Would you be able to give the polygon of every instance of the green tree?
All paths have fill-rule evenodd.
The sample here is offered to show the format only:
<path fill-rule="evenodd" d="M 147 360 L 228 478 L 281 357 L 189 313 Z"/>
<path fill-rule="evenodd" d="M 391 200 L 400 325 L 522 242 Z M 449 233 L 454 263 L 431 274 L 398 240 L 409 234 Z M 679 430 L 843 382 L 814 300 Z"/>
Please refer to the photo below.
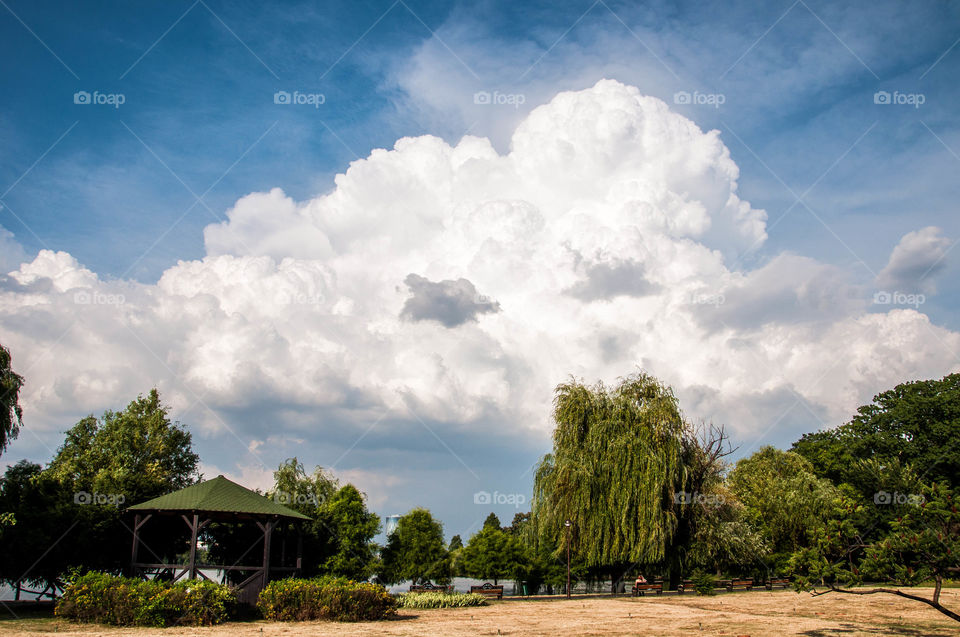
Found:
<path fill-rule="evenodd" d="M 745 507 L 739 501 L 734 494 L 724 487 L 714 488 L 695 504 L 698 518 L 688 553 L 686 573 L 693 567 L 709 568 L 719 573 L 724 570 L 741 569 L 743 565 L 760 564 L 769 551 L 769 545 L 759 531 L 748 521 Z"/>
<path fill-rule="evenodd" d="M 772 552 L 772 567 L 781 571 L 792 552 L 810 544 L 810 533 L 823 527 L 837 493 L 829 480 L 819 478 L 814 474 L 812 464 L 799 454 L 767 446 L 748 457 L 738 461 L 728 477 L 729 490 L 743 506 L 746 521 L 757 530 Z"/>
<path fill-rule="evenodd" d="M 673 392 L 650 375 L 640 373 L 627 377 L 610 389 L 601 383 L 591 387 L 575 381 L 557 386 L 554 408 L 553 452 L 542 459 L 535 474 L 532 514 L 538 528 L 553 534 L 553 543 L 562 553 L 566 548 L 565 520 L 572 521 L 571 547 L 586 565 L 612 575 L 615 588 L 625 571 L 637 565 L 669 564 L 672 585 L 678 580 L 682 563 L 682 547 L 691 541 L 695 516 L 679 493 L 695 493 L 716 471 L 715 466 L 723 455 L 723 438 L 699 445 L 692 428 L 683 419 Z"/>
<path fill-rule="evenodd" d="M 57 580 L 69 565 L 75 564 L 85 556 L 72 536 L 84 511 L 75 506 L 68 492 L 56 482 L 43 474 L 41 465 L 23 460 L 8 467 L 0 480 L 0 509 L 10 512 L 17 523 L 6 528 L 0 539 L 0 579 L 11 586 L 22 579 L 42 587 Z"/>
<path fill-rule="evenodd" d="M 322 570 L 329 574 L 360 581 L 366 580 L 373 574 L 376 563 L 376 548 L 371 539 L 380 531 L 380 517 L 367 510 L 364 496 L 350 483 L 339 489 L 325 506 L 331 525 L 333 553 L 325 562 Z"/>
<path fill-rule="evenodd" d="M 459 534 L 452 537 L 448 546 L 449 555 L 451 567 L 451 575 L 458 577 L 466 576 L 464 560 L 464 547 L 461 536 Z"/>
<path fill-rule="evenodd" d="M 465 573 L 469 576 L 487 580 L 492 579 L 496 585 L 500 579 L 510 577 L 518 581 L 524 579 L 530 560 L 526 552 L 526 548 L 518 538 L 506 532 L 501 528 L 499 518 L 492 512 L 486 520 L 481 530 L 472 536 L 464 549 L 463 560 Z"/>
<path fill-rule="evenodd" d="M 12 370 L 10 351 L 0 344 L 0 455 L 6 450 L 11 440 L 17 438 L 22 424 L 22 409 L 19 403 L 19 393 L 23 385 L 23 378 Z"/>
<path fill-rule="evenodd" d="M 74 490 L 122 495 L 127 504 L 133 504 L 193 484 L 199 477 L 198 469 L 199 457 L 192 451 L 192 437 L 185 427 L 170 421 L 167 408 L 162 405 L 157 390 L 153 388 L 146 397 L 139 396 L 121 412 L 106 411 L 100 420 L 88 415 L 67 432 L 65 441 L 46 470 L 51 477 Z"/>
<path fill-rule="evenodd" d="M 119 572 L 129 565 L 131 534 L 122 514 L 124 507 L 188 485 L 198 477 L 198 457 L 192 450 L 190 433 L 180 425 L 171 423 L 156 391 L 152 390 L 147 397 L 140 396 L 121 412 L 107 411 L 100 420 L 91 416 L 83 419 L 67 432 L 66 440 L 48 467 L 41 471 L 38 465 L 26 463 L 7 473 L 9 492 L 5 496 L 19 524 L 3 537 L 4 544 L 19 547 L 3 568 L 4 576 L 37 578 L 52 582 L 69 568 L 74 567 Z M 172 520 L 158 520 L 143 531 L 143 540 L 156 563 L 167 561 L 182 549 L 185 525 Z M 37 563 L 19 573 L 21 552 Z M 27 547 L 38 547 L 37 552 L 28 552 Z"/>
<path fill-rule="evenodd" d="M 283 462 L 274 473 L 274 487 L 267 495 L 276 501 L 299 512 L 314 518 L 323 510 L 326 503 L 331 500 L 339 488 L 338 481 L 328 472 L 318 465 L 312 474 L 307 474 L 304 466 L 295 456 Z"/>
<path fill-rule="evenodd" d="M 807 434 L 793 445 L 793 450 L 807 458 L 819 476 L 828 478 L 837 484 L 848 483 L 858 488 L 864 497 L 870 497 L 872 485 L 862 485 L 862 475 L 855 467 L 857 460 L 875 458 L 885 465 L 895 461 L 921 469 L 925 481 L 944 482 L 954 487 L 960 486 L 960 374 L 951 374 L 941 379 L 907 382 L 877 395 L 870 404 L 861 406 L 849 422 L 834 429 Z"/>
<path fill-rule="evenodd" d="M 956 621 L 960 621 L 960 613 L 942 606 L 940 597 L 944 580 L 960 572 L 960 509 L 955 491 L 945 484 L 932 483 L 901 503 L 888 503 L 899 507 L 899 516 L 891 522 L 888 533 L 881 539 L 868 543 L 863 540 L 864 511 L 869 505 L 860 504 L 855 497 L 841 494 L 834 501 L 833 513 L 827 525 L 817 533 L 814 544 L 795 553 L 790 561 L 796 575 L 795 585 L 798 590 L 809 590 L 815 595 L 838 593 L 857 595 L 890 594 L 926 604 Z M 859 588 L 866 581 L 889 581 L 904 587 L 916 586 L 932 579 L 935 584 L 931 598 L 896 588 L 885 587 Z"/>
<path fill-rule="evenodd" d="M 416 508 L 398 519 L 397 528 L 388 536 L 387 543 L 381 553 L 381 566 L 380 579 L 388 583 L 397 583 L 408 580 L 418 583 L 432 580 L 442 584 L 449 582 L 451 575 L 450 557 L 443 540 L 443 531 L 442 524 L 434 519 L 428 510 L 421 508 Z"/>
<path fill-rule="evenodd" d="M 301 574 L 308 577 L 315 576 L 327 572 L 328 562 L 339 552 L 334 531 L 336 526 L 329 506 L 340 489 L 340 485 L 334 476 L 320 466 L 316 466 L 312 473 L 307 473 L 304 465 L 294 456 L 282 462 L 274 472 L 274 487 L 265 494 L 276 502 L 310 517 L 310 521 L 282 525 L 275 533 L 274 547 L 298 545 L 302 551 Z M 258 529 L 232 525 L 218 525 L 213 527 L 216 537 L 214 555 L 218 561 L 229 563 L 236 562 L 243 553 L 257 541 Z M 348 568 L 347 562 L 339 561 L 342 568 Z M 344 505 L 343 510 L 352 508 Z"/>

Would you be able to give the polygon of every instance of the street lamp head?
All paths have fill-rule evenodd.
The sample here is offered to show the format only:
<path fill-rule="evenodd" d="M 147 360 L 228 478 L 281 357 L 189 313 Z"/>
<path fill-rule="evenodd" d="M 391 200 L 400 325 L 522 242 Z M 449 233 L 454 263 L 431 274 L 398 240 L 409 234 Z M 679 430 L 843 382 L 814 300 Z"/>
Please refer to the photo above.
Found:
<path fill-rule="evenodd" d="M 564 522 L 564 526 L 568 527 L 572 526 L 572 522 L 569 519 Z"/>

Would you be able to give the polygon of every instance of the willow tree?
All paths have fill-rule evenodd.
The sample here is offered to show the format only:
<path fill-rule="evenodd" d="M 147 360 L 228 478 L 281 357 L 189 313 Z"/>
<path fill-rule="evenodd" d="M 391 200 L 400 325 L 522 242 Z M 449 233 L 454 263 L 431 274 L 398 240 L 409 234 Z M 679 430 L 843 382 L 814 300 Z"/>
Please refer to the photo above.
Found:
<path fill-rule="evenodd" d="M 9 351 L 0 343 L 0 453 L 5 451 L 11 440 L 16 438 L 22 424 L 22 410 L 19 403 L 19 393 L 23 384 L 23 378 L 14 372 L 11 365 L 11 356 Z"/>
<path fill-rule="evenodd" d="M 590 387 L 576 380 L 557 386 L 554 404 L 553 452 L 542 459 L 534 476 L 533 515 L 537 528 L 555 537 L 562 552 L 568 543 L 589 568 L 611 575 L 615 587 L 626 570 L 670 562 L 668 555 L 683 515 L 686 498 L 680 495 L 690 484 L 690 427 L 684 423 L 674 392 L 650 375 L 639 373 L 625 378 L 612 388 L 600 383 Z"/>

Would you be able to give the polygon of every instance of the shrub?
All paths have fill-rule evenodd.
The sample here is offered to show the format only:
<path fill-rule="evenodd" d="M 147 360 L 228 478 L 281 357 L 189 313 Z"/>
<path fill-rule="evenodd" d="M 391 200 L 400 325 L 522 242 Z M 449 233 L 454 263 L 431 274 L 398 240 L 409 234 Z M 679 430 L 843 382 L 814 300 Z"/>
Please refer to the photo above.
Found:
<path fill-rule="evenodd" d="M 415 592 L 411 593 L 400 594 L 397 599 L 400 607 L 405 608 L 425 609 L 440 608 L 458 608 L 487 605 L 486 599 L 481 595 L 466 593 Z"/>
<path fill-rule="evenodd" d="M 74 578 L 57 604 L 55 614 L 69 620 L 124 626 L 150 626 L 161 627 L 177 625 L 197 626 L 218 624 L 235 615 L 237 604 L 236 594 L 227 587 L 212 582 L 192 580 L 172 583 L 121 577 L 103 573 L 91 572 Z"/>
<path fill-rule="evenodd" d="M 714 576 L 702 570 L 695 570 L 691 576 L 691 581 L 696 592 L 700 595 L 715 595 L 716 580 Z"/>
<path fill-rule="evenodd" d="M 360 583 L 342 578 L 321 577 L 312 579 L 287 579 L 271 581 L 260 593 L 257 605 L 265 619 L 277 621 L 300 621 L 319 620 L 352 621 L 379 620 L 396 615 L 397 602 L 382 586 L 369 583 Z"/>

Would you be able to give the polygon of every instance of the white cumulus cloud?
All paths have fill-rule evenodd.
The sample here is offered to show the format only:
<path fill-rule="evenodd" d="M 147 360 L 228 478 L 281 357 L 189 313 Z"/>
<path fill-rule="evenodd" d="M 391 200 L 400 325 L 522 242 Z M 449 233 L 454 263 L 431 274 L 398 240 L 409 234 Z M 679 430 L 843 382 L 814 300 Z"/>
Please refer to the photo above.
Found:
<path fill-rule="evenodd" d="M 705 132 L 661 101 L 606 79 L 587 90 L 561 93 L 529 114 L 513 133 L 509 152 L 498 153 L 487 139 L 466 136 L 453 146 L 436 137 L 404 138 L 351 164 L 328 193 L 298 203 L 278 189 L 243 196 L 227 214 L 227 221 L 205 229 L 207 257 L 170 267 L 154 286 L 102 279 L 67 254 L 44 251 L 0 282 L 0 335 L 28 380 L 22 401 L 33 432 L 56 445 L 67 415 L 117 406 L 157 384 L 183 420 L 195 426 L 201 440 L 214 439 L 208 464 L 236 475 L 259 475 L 288 455 L 311 456 L 380 485 L 375 498 L 384 502 L 406 467 L 422 471 L 431 449 L 477 474 L 499 461 L 488 450 L 513 444 L 545 452 L 553 387 L 570 376 L 609 380 L 643 367 L 677 388 L 689 417 L 725 422 L 737 436 L 784 435 L 788 441 L 822 423 L 838 424 L 877 391 L 908 379 L 939 376 L 957 369 L 960 335 L 932 324 L 924 314 L 909 309 L 866 314 L 868 291 L 846 271 L 794 254 L 772 255 L 753 271 L 734 268 L 744 254 L 763 248 L 767 215 L 740 198 L 738 168 L 716 130 Z M 884 273 L 894 277 L 918 270 L 914 254 L 943 244 L 935 230 L 902 240 Z"/>
<path fill-rule="evenodd" d="M 883 289 L 902 291 L 910 293 L 919 292 L 930 294 L 936 292 L 935 277 L 946 265 L 944 259 L 953 242 L 943 236 L 940 228 L 931 226 L 905 234 L 893 250 L 887 264 L 877 277 L 877 285 Z"/>

